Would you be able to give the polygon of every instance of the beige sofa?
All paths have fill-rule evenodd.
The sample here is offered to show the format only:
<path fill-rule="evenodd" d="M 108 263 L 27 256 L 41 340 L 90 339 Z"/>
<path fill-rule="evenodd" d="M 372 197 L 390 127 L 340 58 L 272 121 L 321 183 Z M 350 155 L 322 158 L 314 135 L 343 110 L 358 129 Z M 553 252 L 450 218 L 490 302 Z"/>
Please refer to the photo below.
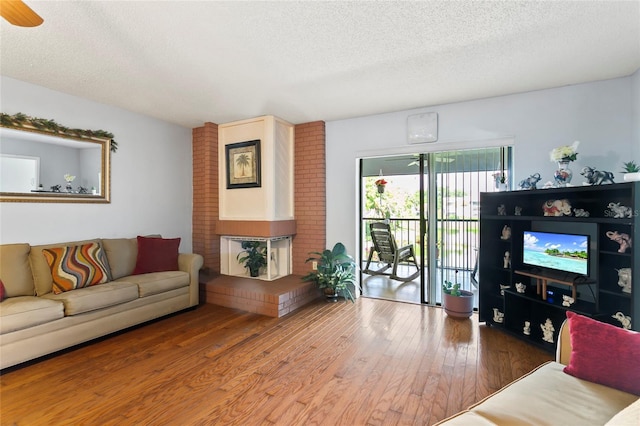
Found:
<path fill-rule="evenodd" d="M 0 368 L 5 368 L 91 340 L 125 328 L 197 305 L 199 296 L 198 272 L 203 263 L 203 257 L 197 254 L 178 254 L 178 270 L 131 275 L 136 265 L 138 244 L 136 238 L 102 239 L 45 245 L 13 244 L 0 245 L 0 277 L 5 288 L 6 299 L 0 303 Z M 52 272 L 41 250 L 46 248 L 70 246 L 98 242 L 106 255 L 111 282 L 72 290 L 57 294 L 52 293 Z"/>
<path fill-rule="evenodd" d="M 556 360 L 544 364 L 464 411 L 436 424 L 449 426 L 462 425 L 534 425 L 538 426 L 547 425 L 640 425 L 640 401 L 636 395 L 577 378 L 563 372 L 563 368 L 569 363 L 572 348 L 567 320 L 561 327 Z"/>

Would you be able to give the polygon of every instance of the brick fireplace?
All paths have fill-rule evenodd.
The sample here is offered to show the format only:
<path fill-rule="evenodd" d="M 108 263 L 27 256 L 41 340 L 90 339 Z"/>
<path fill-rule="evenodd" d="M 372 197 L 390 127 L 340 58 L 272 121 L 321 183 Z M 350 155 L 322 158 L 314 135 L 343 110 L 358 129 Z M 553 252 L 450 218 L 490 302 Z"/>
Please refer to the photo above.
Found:
<path fill-rule="evenodd" d="M 225 293 L 232 292 L 228 279 L 237 278 L 221 276 L 221 237 L 249 233 L 254 236 L 291 235 L 291 268 L 293 276 L 287 280 L 294 288 L 291 294 L 278 293 L 282 291 L 280 283 L 272 285 L 271 290 L 278 294 L 266 298 L 279 301 L 279 316 L 303 301 L 305 290 L 298 288 L 299 276 L 306 274 L 311 267 L 304 262 L 310 252 L 326 248 L 325 149 L 325 122 L 319 121 L 294 125 L 294 158 L 293 171 L 294 177 L 293 194 L 294 220 L 265 221 L 255 220 L 248 221 L 220 219 L 220 207 L 219 186 L 225 184 L 219 177 L 220 173 L 219 150 L 225 150 L 219 143 L 219 125 L 207 122 L 201 127 L 193 129 L 193 251 L 204 256 L 203 282 L 218 282 Z M 238 292 L 250 293 L 260 284 L 248 279 L 246 286 L 254 289 L 244 290 L 237 279 Z"/>

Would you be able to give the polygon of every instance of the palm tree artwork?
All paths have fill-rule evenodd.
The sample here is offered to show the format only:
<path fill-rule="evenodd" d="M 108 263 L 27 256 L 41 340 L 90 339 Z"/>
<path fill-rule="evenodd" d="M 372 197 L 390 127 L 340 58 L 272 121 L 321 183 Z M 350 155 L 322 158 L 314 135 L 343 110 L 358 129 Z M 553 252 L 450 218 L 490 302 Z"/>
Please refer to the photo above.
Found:
<path fill-rule="evenodd" d="M 246 170 L 246 168 L 251 166 L 250 158 L 251 159 L 250 153 L 241 153 L 236 155 L 235 162 L 238 167 L 241 171 L 241 175 L 236 177 L 245 177 L 253 175 L 251 174 L 247 175 Z"/>

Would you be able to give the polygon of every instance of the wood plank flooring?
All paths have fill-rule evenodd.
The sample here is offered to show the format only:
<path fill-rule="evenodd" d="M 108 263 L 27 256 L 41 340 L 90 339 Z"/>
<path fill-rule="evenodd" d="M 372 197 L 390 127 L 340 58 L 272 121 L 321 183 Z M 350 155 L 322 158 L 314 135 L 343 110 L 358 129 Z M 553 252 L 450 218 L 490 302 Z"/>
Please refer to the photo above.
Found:
<path fill-rule="evenodd" d="M 0 421 L 2 425 L 211 425 L 215 424 L 234 425 L 360 425 L 431 424 L 463 409 L 549 359 L 551 355 L 492 328 L 477 324 L 477 316 L 468 322 L 449 319 L 440 308 L 371 299 L 361 298 L 355 303 L 330 303 L 320 300 L 282 318 L 272 318 L 208 304 L 92 343 L 20 368 L 5 371 L 0 378 Z"/>

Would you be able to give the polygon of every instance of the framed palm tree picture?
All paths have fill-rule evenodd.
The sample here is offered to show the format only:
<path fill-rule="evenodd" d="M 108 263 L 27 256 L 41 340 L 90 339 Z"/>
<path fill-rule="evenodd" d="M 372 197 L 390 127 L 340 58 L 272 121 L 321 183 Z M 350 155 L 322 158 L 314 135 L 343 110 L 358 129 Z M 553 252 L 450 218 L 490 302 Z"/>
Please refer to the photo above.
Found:
<path fill-rule="evenodd" d="M 227 189 L 257 187 L 261 187 L 261 175 L 260 140 L 248 141 L 225 145 L 226 159 Z"/>

